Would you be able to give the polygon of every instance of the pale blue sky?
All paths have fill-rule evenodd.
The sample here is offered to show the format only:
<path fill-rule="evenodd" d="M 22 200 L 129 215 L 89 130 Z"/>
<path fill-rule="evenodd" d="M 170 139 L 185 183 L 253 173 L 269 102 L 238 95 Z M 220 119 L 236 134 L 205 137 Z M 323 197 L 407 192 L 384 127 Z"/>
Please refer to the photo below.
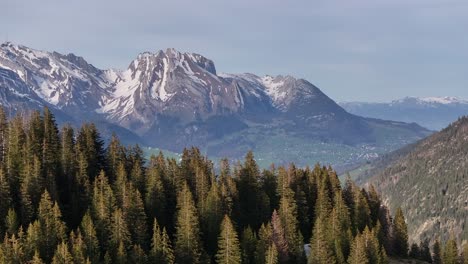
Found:
<path fill-rule="evenodd" d="M 184 1 L 176 0 L 155 1 L 131 0 L 0 0 L 0 34 L 1 42 L 6 40 L 36 48 L 80 55 L 93 64 L 101 68 L 125 68 L 138 53 L 174 47 L 180 50 L 199 53 L 215 61 L 218 72 L 268 74 L 288 74 L 304 78 L 315 84 L 335 100 L 386 101 L 406 96 L 456 96 L 468 99 L 468 0 L 391 0 L 387 1 L 371 0 L 362 1 L 344 0 L 307 1 L 281 0 L 239 0 L 233 1 L 211 0 Z"/>

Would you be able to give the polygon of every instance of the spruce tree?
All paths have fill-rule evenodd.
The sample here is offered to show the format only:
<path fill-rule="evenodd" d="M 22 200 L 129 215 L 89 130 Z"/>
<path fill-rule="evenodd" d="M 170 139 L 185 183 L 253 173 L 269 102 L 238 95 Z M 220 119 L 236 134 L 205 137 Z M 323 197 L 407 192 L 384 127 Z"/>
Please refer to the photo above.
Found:
<path fill-rule="evenodd" d="M 445 247 L 444 248 L 443 259 L 443 263 L 446 264 L 457 264 L 458 262 L 458 251 L 457 244 L 454 238 L 452 236 L 446 243 Z"/>
<path fill-rule="evenodd" d="M 112 215 L 112 219 L 110 228 L 109 245 L 111 250 L 113 250 L 115 258 L 116 257 L 123 252 L 120 251 L 125 251 L 130 248 L 131 242 L 131 238 L 130 233 L 128 229 L 128 224 L 125 220 L 124 214 L 120 208 L 119 208 L 114 211 Z M 119 248 L 123 247 L 124 249 Z"/>
<path fill-rule="evenodd" d="M 175 257 L 176 263 L 200 263 L 202 252 L 202 247 L 200 235 L 199 221 L 192 195 L 187 184 L 184 184 L 181 191 L 179 192 L 177 200 L 177 214 L 176 223 L 175 246 Z"/>
<path fill-rule="evenodd" d="M 229 217 L 226 214 L 221 225 L 221 232 L 218 241 L 218 250 L 216 254 L 216 263 L 231 264 L 241 264 L 241 256 L 240 245 L 238 237 L 235 229 Z"/>
<path fill-rule="evenodd" d="M 45 264 L 40 257 L 39 253 L 40 252 L 36 251 L 35 252 L 32 259 L 30 259 L 32 260 L 27 263 L 31 264 Z"/>
<path fill-rule="evenodd" d="M 61 242 L 57 247 L 55 251 L 55 253 L 52 260 L 52 264 L 67 264 L 74 263 L 73 258 L 68 248 L 68 246 L 65 242 Z"/>
<path fill-rule="evenodd" d="M 170 264 L 174 263 L 174 254 L 173 250 L 171 246 L 171 242 L 169 238 L 165 228 L 161 229 L 156 219 L 154 219 L 153 230 L 152 243 L 150 253 L 150 259 L 153 263 Z"/>
<path fill-rule="evenodd" d="M 402 208 L 398 208 L 396 212 L 395 217 L 393 222 L 394 240 L 394 250 L 396 255 L 402 257 L 406 257 L 408 254 L 408 234 L 407 227 L 403 213 L 401 209 Z"/>
<path fill-rule="evenodd" d="M 464 245 L 462 254 L 463 262 L 461 263 L 465 264 L 468 264 L 468 243 L 464 243 L 466 244 Z"/>
<path fill-rule="evenodd" d="M 442 264 L 442 250 L 441 245 L 439 239 L 436 239 L 435 244 L 434 242 L 433 248 L 432 263 L 435 264 Z"/>
<path fill-rule="evenodd" d="M 265 254 L 265 264 L 275 264 L 279 263 L 278 256 L 278 252 L 275 245 L 273 244 L 271 244 L 268 248 Z"/>
<path fill-rule="evenodd" d="M 350 254 L 348 258 L 348 264 L 366 264 L 370 263 L 368 258 L 367 255 L 365 243 L 362 238 L 362 234 L 358 234 L 355 238 L 351 246 L 351 250 Z"/>
<path fill-rule="evenodd" d="M 99 242 L 97 236 L 97 235 L 93 221 L 90 212 L 88 211 L 84 216 L 82 220 L 80 225 L 80 229 L 82 234 L 86 250 L 86 256 L 88 256 L 91 262 L 94 263 L 98 262 L 98 261 L 100 257 Z"/>
<path fill-rule="evenodd" d="M 17 231 L 19 227 L 19 222 L 18 217 L 14 209 L 12 208 L 10 208 L 5 219 L 5 223 L 6 233 L 10 235 L 16 234 Z"/>
<path fill-rule="evenodd" d="M 61 213 L 57 203 L 53 203 L 49 194 L 46 190 L 42 196 L 39 206 L 38 213 L 38 218 L 41 228 L 41 239 L 40 248 L 41 256 L 45 261 L 49 261 L 52 257 L 56 248 L 66 237 L 66 229 L 65 225 L 62 221 L 61 217 Z"/>
<path fill-rule="evenodd" d="M 311 246 L 310 256 L 308 260 L 308 264 L 332 264 L 336 263 L 336 259 L 334 255 L 333 249 L 329 242 L 328 237 L 329 233 L 328 224 L 328 220 L 325 216 L 320 216 L 315 222 L 312 234 L 313 234 L 310 242 Z"/>
<path fill-rule="evenodd" d="M 95 221 L 96 230 L 100 244 L 103 246 L 103 250 L 107 248 L 110 231 L 111 222 L 112 214 L 116 208 L 116 203 L 114 195 L 112 190 L 109 184 L 108 179 L 102 171 L 96 179 L 95 179 L 93 187 L 93 192 L 91 206 L 91 212 Z"/>
<path fill-rule="evenodd" d="M 272 228 L 271 223 L 266 223 L 268 224 L 262 224 L 262 225 L 259 230 L 258 235 L 258 241 L 256 246 L 255 257 L 256 263 L 265 263 L 266 261 L 265 257 L 266 257 L 268 249 L 269 249 L 273 242 L 272 239 Z"/>
<path fill-rule="evenodd" d="M 213 255 L 216 253 L 218 236 L 219 235 L 221 222 L 223 221 L 223 211 L 222 204 L 221 195 L 219 191 L 218 185 L 215 181 L 211 186 L 210 190 L 206 198 L 204 210 L 200 212 L 201 225 L 202 237 L 205 242 L 206 248 L 208 254 Z"/>
<path fill-rule="evenodd" d="M 252 264 L 256 263 L 255 260 L 255 252 L 257 243 L 257 239 L 255 234 L 253 230 L 248 226 L 243 230 L 241 238 L 242 263 Z"/>
<path fill-rule="evenodd" d="M 294 192 L 290 188 L 286 188 L 283 190 L 283 194 L 280 201 L 280 205 L 278 213 L 281 220 L 282 226 L 284 227 L 285 237 L 287 241 L 288 247 L 289 256 L 292 262 L 297 263 L 301 263 L 305 262 L 305 254 L 303 250 L 303 238 L 300 232 L 298 218 L 297 207 L 296 203 L 294 199 Z"/>

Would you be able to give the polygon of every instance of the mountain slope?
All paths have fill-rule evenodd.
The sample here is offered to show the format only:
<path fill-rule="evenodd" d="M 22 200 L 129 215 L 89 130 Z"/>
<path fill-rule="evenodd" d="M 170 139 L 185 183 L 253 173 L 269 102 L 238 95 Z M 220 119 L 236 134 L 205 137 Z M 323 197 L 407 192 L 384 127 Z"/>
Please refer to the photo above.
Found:
<path fill-rule="evenodd" d="M 341 102 L 340 105 L 349 112 L 357 115 L 382 119 L 389 120 L 394 120 L 411 123 L 415 122 L 430 129 L 437 130 L 444 128 L 459 117 L 468 114 L 468 101 L 453 97 L 429 97 L 423 98 L 411 97 L 407 97 L 402 99 L 393 101 L 389 103 L 377 103 L 355 102 Z"/>
<path fill-rule="evenodd" d="M 84 120 L 93 121 L 110 129 L 117 129 L 133 140 L 151 146 L 179 152 L 185 147 L 193 145 L 201 147 L 204 152 L 211 156 L 225 156 L 235 159 L 240 157 L 248 150 L 255 150 L 268 166 L 271 161 L 281 158 L 285 164 L 294 161 L 300 164 L 319 162 L 346 165 L 370 159 L 424 137 L 431 132 L 413 124 L 365 118 L 348 113 L 318 88 L 308 81 L 290 76 L 257 76 L 253 74 L 218 74 L 214 62 L 196 53 L 183 53 L 173 49 L 153 53 L 145 52 L 138 55 L 125 70 L 103 70 L 95 67 L 77 55 L 40 51 L 10 43 L 3 43 L 0 48 L 0 68 L 4 77 L 1 84 L 5 89 L 2 105 L 16 107 L 20 106 L 35 108 L 46 106 L 74 122 Z M 286 157 L 279 154 L 289 149 L 297 150 Z"/>
<path fill-rule="evenodd" d="M 427 237 L 433 239 L 440 235 L 445 241 L 451 233 L 461 239 L 468 240 L 468 230 L 467 226 L 468 212 L 468 117 L 463 117 L 443 130 L 423 140 L 412 147 L 392 156 L 393 161 L 389 162 L 385 168 L 381 168 L 368 182 L 376 185 L 393 211 L 398 205 L 402 207 L 409 224 L 409 231 L 410 237 L 417 241 Z"/>

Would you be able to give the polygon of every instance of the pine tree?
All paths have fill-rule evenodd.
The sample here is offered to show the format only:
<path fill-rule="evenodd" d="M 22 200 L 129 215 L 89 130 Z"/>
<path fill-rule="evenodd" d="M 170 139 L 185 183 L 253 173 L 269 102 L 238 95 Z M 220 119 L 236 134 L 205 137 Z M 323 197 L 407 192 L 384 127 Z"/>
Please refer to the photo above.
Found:
<path fill-rule="evenodd" d="M 128 229 L 128 225 L 125 220 L 122 210 L 119 208 L 113 212 L 110 230 L 110 234 L 109 241 L 110 249 L 114 250 L 116 257 L 121 250 L 119 247 L 123 246 L 125 251 L 130 247 L 131 243 L 131 238 L 130 233 Z"/>
<path fill-rule="evenodd" d="M 462 254 L 463 262 L 461 263 L 465 264 L 468 264 L 468 243 L 464 243 L 466 244 L 464 245 Z"/>
<path fill-rule="evenodd" d="M 408 234 L 407 227 L 403 213 L 401 209 L 402 208 L 398 208 L 396 212 L 393 224 L 394 236 L 394 246 L 395 254 L 398 256 L 402 257 L 406 257 L 408 254 Z"/>
<path fill-rule="evenodd" d="M 246 227 L 243 231 L 242 233 L 241 240 L 242 262 L 242 263 L 246 263 L 251 264 L 256 263 L 255 260 L 255 252 L 257 243 L 257 239 L 255 234 L 251 228 L 250 227 Z"/>
<path fill-rule="evenodd" d="M 328 236 L 329 231 L 327 227 L 328 223 L 327 218 L 321 215 L 315 222 L 312 234 L 313 234 L 310 242 L 311 246 L 310 256 L 308 260 L 308 264 L 332 264 L 336 263 L 336 259 L 334 255 L 332 247 L 329 243 Z"/>
<path fill-rule="evenodd" d="M 303 250 L 303 239 L 302 235 L 299 230 L 299 225 L 298 218 L 297 207 L 296 203 L 294 199 L 294 192 L 290 188 L 286 188 L 283 190 L 283 194 L 280 201 L 280 205 L 278 213 L 281 220 L 282 226 L 284 227 L 285 237 L 287 241 L 288 247 L 288 251 L 292 262 L 297 263 L 305 263 L 305 254 Z"/>
<path fill-rule="evenodd" d="M 105 152 L 103 148 L 104 144 L 94 124 L 83 124 L 78 134 L 76 142 L 77 146 L 79 146 L 79 151 L 84 153 L 84 156 L 87 157 L 88 169 L 87 175 L 89 176 L 91 181 L 99 174 L 101 170 L 105 169 Z"/>
<path fill-rule="evenodd" d="M 0 219 L 4 219 L 7 215 L 9 209 L 12 205 L 12 196 L 11 196 L 9 183 L 2 167 L 1 165 L 0 167 L 0 202 L 1 200 L 0 207 Z M 4 223 L 0 223 L 0 235 L 3 234 L 4 228 Z"/>
<path fill-rule="evenodd" d="M 268 248 L 265 255 L 265 264 L 277 264 L 279 260 L 278 259 L 278 252 L 275 245 L 273 244 L 271 244 Z"/>
<path fill-rule="evenodd" d="M 29 225 L 27 229 L 26 235 L 25 248 L 25 252 L 26 256 L 30 257 L 34 255 L 36 252 L 39 253 L 40 248 L 42 240 L 41 233 L 41 227 L 38 219 L 30 224 Z"/>
<path fill-rule="evenodd" d="M 103 250 L 107 249 L 109 234 L 110 236 L 110 230 L 112 215 L 116 208 L 116 203 L 114 195 L 112 190 L 109 184 L 108 179 L 102 171 L 94 182 L 92 199 L 91 206 L 91 212 L 95 220 L 96 230 L 100 244 L 103 246 Z"/>
<path fill-rule="evenodd" d="M 442 251 L 440 242 L 437 238 L 433 246 L 433 252 L 432 259 L 433 259 L 432 263 L 435 264 L 442 264 Z"/>
<path fill-rule="evenodd" d="M 124 189 L 123 198 L 123 204 L 122 204 L 124 216 L 127 223 L 132 223 L 129 225 L 129 229 L 131 236 L 131 240 L 135 243 L 141 246 L 146 246 L 146 239 L 148 231 L 146 221 L 146 215 L 143 203 L 140 192 L 136 189 L 135 189 L 131 183 L 128 183 L 126 188 Z"/>
<path fill-rule="evenodd" d="M 458 251 L 457 244 L 454 238 L 452 237 L 447 241 L 445 246 L 444 248 L 443 259 L 443 263 L 446 264 L 457 264 L 458 262 Z"/>
<path fill-rule="evenodd" d="M 184 184 L 179 194 L 178 193 L 177 206 L 178 211 L 177 214 L 176 226 L 175 243 L 175 257 L 176 263 L 199 263 L 202 253 L 202 246 L 200 236 L 199 222 L 192 195 L 187 184 Z"/>
<path fill-rule="evenodd" d="M 64 242 L 62 242 L 59 244 L 58 245 L 52 260 L 52 264 L 69 264 L 74 263 L 73 258 L 68 248 L 68 245 Z"/>
<path fill-rule="evenodd" d="M 152 244 L 150 252 L 150 259 L 153 263 L 170 264 L 174 263 L 174 254 L 171 246 L 171 242 L 165 229 L 161 230 L 156 219 L 155 218 L 153 226 L 153 231 Z"/>
<path fill-rule="evenodd" d="M 87 259 L 86 248 L 80 229 L 79 229 L 75 232 L 71 232 L 70 236 L 71 254 L 73 259 L 75 263 L 85 263 Z"/>
<path fill-rule="evenodd" d="M 10 235 L 16 234 L 17 231 L 19 227 L 19 223 L 17 215 L 14 209 L 12 208 L 10 208 L 5 219 L 5 221 L 6 233 Z"/>
<path fill-rule="evenodd" d="M 130 263 L 147 263 L 147 257 L 145 252 L 140 245 L 133 245 L 129 260 Z"/>
<path fill-rule="evenodd" d="M 114 259 L 114 263 L 121 264 L 126 264 L 127 262 L 127 253 L 126 246 L 125 246 L 123 241 L 120 241 L 116 250 L 115 256 Z"/>
<path fill-rule="evenodd" d="M 165 196 L 164 183 L 159 169 L 153 161 L 147 170 L 146 175 L 146 183 L 145 206 L 147 214 L 150 219 L 156 218 L 160 220 L 162 223 L 166 223 L 166 204 L 167 200 Z"/>
<path fill-rule="evenodd" d="M 39 206 L 38 214 L 38 218 L 41 228 L 41 241 L 40 245 L 41 249 L 41 256 L 45 261 L 49 261 L 52 258 L 54 251 L 58 244 L 66 238 L 66 228 L 64 224 L 61 219 L 61 213 L 57 203 L 52 203 L 49 193 L 45 191 L 41 199 Z"/>
<path fill-rule="evenodd" d="M 4 109 L 1 105 L 0 108 L 0 164 L 3 164 L 5 160 L 6 156 L 7 147 L 8 141 L 8 128 L 7 117 Z"/>
<path fill-rule="evenodd" d="M 283 263 L 289 261 L 289 246 L 288 241 L 286 237 L 285 230 L 280 218 L 276 210 L 274 210 L 272 216 L 271 222 L 272 228 L 272 239 L 278 252 L 280 262 Z"/>
<path fill-rule="evenodd" d="M 213 255 L 216 253 L 217 245 L 216 241 L 217 241 L 220 230 L 220 226 L 223 219 L 223 210 L 222 206 L 221 195 L 219 191 L 218 185 L 215 181 L 211 186 L 210 190 L 206 198 L 204 210 L 200 213 L 201 223 L 202 237 L 205 242 L 206 248 L 208 254 Z"/>
<path fill-rule="evenodd" d="M 350 254 L 348 258 L 348 264 L 366 264 L 370 263 L 368 258 L 367 255 L 365 244 L 365 243 L 359 233 L 355 238 L 351 246 L 351 250 Z"/>
<path fill-rule="evenodd" d="M 44 173 L 46 187 L 51 196 L 53 200 L 58 201 L 58 191 L 56 183 L 56 177 L 60 175 L 60 145 L 59 132 L 57 126 L 55 122 L 55 118 L 51 112 L 47 107 L 44 107 L 43 114 L 44 134 L 42 148 L 42 161 Z"/>
<path fill-rule="evenodd" d="M 240 244 L 237 235 L 236 231 L 229 217 L 226 214 L 221 225 L 221 232 L 218 241 L 218 250 L 216 256 L 216 263 L 232 264 L 241 263 L 241 257 Z"/>
<path fill-rule="evenodd" d="M 256 247 L 255 255 L 256 263 L 265 263 L 266 261 L 265 257 L 267 256 L 267 252 L 270 247 L 272 244 L 272 228 L 271 223 L 266 223 L 268 224 L 262 224 L 262 225 L 259 230 L 258 235 L 258 241 Z M 276 259 L 277 257 L 277 250 L 276 252 Z M 276 246 L 275 249 L 276 251 Z"/>
<path fill-rule="evenodd" d="M 95 228 L 90 212 L 88 211 L 84 216 L 80 225 L 80 229 L 83 236 L 83 240 L 85 245 L 86 245 L 86 256 L 88 256 L 91 262 L 94 263 L 98 262 L 100 255 L 98 237 L 97 239 L 97 234 Z"/>
<path fill-rule="evenodd" d="M 45 264 L 40 257 L 39 252 L 37 251 L 35 251 L 34 255 L 30 262 L 27 263 L 31 264 Z"/>

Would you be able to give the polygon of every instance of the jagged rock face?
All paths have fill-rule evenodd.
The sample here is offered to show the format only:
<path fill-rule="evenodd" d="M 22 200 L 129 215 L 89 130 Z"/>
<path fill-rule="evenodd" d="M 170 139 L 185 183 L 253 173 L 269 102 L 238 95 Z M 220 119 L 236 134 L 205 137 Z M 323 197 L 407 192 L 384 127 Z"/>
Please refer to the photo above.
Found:
<path fill-rule="evenodd" d="M 110 84 L 104 72 L 87 63 L 84 59 L 73 54 L 63 55 L 55 52 L 51 53 L 35 50 L 22 46 L 9 43 L 1 44 L 0 53 L 0 68 L 11 70 L 17 74 L 26 86 L 30 87 L 34 92 L 31 96 L 37 96 L 46 102 L 60 109 L 71 111 L 92 111 L 105 102 L 107 95 L 106 89 Z"/>
<path fill-rule="evenodd" d="M 106 123 L 108 127 L 118 126 L 136 133 L 144 139 L 144 143 L 177 151 L 186 146 L 194 145 L 202 147 L 218 139 L 213 155 L 229 152 L 241 140 L 245 140 L 249 148 L 255 148 L 255 138 L 270 132 L 274 135 L 282 134 L 302 138 L 298 141 L 311 139 L 351 144 L 374 141 L 371 128 L 375 122 L 348 113 L 308 81 L 288 76 L 257 76 L 253 74 L 218 74 L 213 61 L 195 53 L 182 53 L 172 49 L 153 53 L 147 52 L 139 54 L 125 70 L 99 69 L 88 63 L 82 58 L 72 54 L 65 55 L 55 52 L 44 52 L 6 42 L 0 46 L 0 99 L 3 105 L 16 107 L 20 105 L 33 108 L 48 106 L 65 117 L 75 119 L 79 124 L 83 119 Z M 247 134 L 239 134 L 229 139 L 232 144 L 221 144 L 228 135 L 248 130 Z M 418 131 L 410 135 L 419 138 L 422 130 L 405 127 L 404 129 Z M 379 123 L 378 126 L 392 127 L 389 123 Z"/>

